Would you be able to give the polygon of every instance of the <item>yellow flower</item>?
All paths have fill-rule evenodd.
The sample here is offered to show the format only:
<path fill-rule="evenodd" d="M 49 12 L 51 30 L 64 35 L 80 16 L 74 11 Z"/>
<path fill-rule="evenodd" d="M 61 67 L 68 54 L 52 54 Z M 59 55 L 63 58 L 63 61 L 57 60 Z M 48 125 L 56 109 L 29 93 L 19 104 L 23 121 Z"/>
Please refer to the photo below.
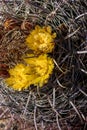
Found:
<path fill-rule="evenodd" d="M 54 66 L 52 59 L 45 54 L 43 55 L 41 55 L 37 57 L 31 58 L 26 58 L 24 59 L 27 64 L 28 65 L 18 64 L 13 68 L 9 70 L 10 77 L 5 80 L 7 84 L 15 90 L 21 91 L 22 90 L 26 89 L 31 85 L 33 85 L 41 87 L 46 83 L 47 83 L 49 78 L 50 74 L 52 74 L 52 73 Z"/>
<path fill-rule="evenodd" d="M 10 87 L 11 85 L 14 90 L 18 90 L 19 91 L 28 87 L 28 86 L 32 83 L 28 82 L 28 79 L 32 78 L 26 73 L 29 71 L 29 68 L 22 64 L 17 64 L 15 67 L 9 70 L 10 77 L 5 80 L 6 82 Z"/>
<path fill-rule="evenodd" d="M 47 83 L 49 78 L 52 73 L 54 66 L 54 64 L 52 58 L 48 57 L 48 55 L 46 54 L 42 55 L 41 55 L 37 57 L 32 58 L 28 58 L 24 59 L 25 61 L 29 66 L 31 71 L 31 75 L 35 75 L 37 77 L 33 80 L 31 81 L 33 81 L 32 84 L 34 84 L 36 86 L 40 86 L 41 87 L 46 83 Z"/>
<path fill-rule="evenodd" d="M 53 49 L 55 44 L 54 43 L 54 38 L 56 37 L 56 33 L 53 33 L 52 35 L 52 30 L 50 26 L 44 27 L 46 26 L 43 27 L 37 26 L 36 25 L 35 30 L 31 31 L 31 32 L 27 38 L 26 39 L 26 43 L 30 49 L 34 51 L 35 55 L 36 54 L 40 53 L 38 54 L 43 53 L 48 53 L 52 52 Z"/>

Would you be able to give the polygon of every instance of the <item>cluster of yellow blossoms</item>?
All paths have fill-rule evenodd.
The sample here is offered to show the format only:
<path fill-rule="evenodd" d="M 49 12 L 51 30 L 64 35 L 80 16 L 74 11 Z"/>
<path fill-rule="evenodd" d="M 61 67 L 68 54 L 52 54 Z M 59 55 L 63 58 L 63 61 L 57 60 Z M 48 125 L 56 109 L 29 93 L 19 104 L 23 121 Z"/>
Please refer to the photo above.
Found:
<path fill-rule="evenodd" d="M 24 57 L 23 59 L 26 65 L 22 64 L 17 64 L 14 68 L 10 69 L 9 70 L 10 77 L 5 80 L 7 84 L 13 88 L 15 90 L 21 91 L 22 90 L 26 89 L 31 85 L 42 87 L 44 84 L 48 82 L 49 77 L 52 73 L 54 66 L 54 64 L 52 58 L 49 57 L 47 53 L 53 52 L 52 51 L 54 47 L 54 43 L 53 41 L 56 36 L 56 33 L 52 34 L 52 30 L 50 26 L 46 27 L 35 26 L 35 30 L 31 31 L 31 32 L 27 38 L 26 41 L 26 43 L 28 46 L 33 52 L 33 57 L 30 57 L 30 54 L 27 54 L 25 59 Z"/>

